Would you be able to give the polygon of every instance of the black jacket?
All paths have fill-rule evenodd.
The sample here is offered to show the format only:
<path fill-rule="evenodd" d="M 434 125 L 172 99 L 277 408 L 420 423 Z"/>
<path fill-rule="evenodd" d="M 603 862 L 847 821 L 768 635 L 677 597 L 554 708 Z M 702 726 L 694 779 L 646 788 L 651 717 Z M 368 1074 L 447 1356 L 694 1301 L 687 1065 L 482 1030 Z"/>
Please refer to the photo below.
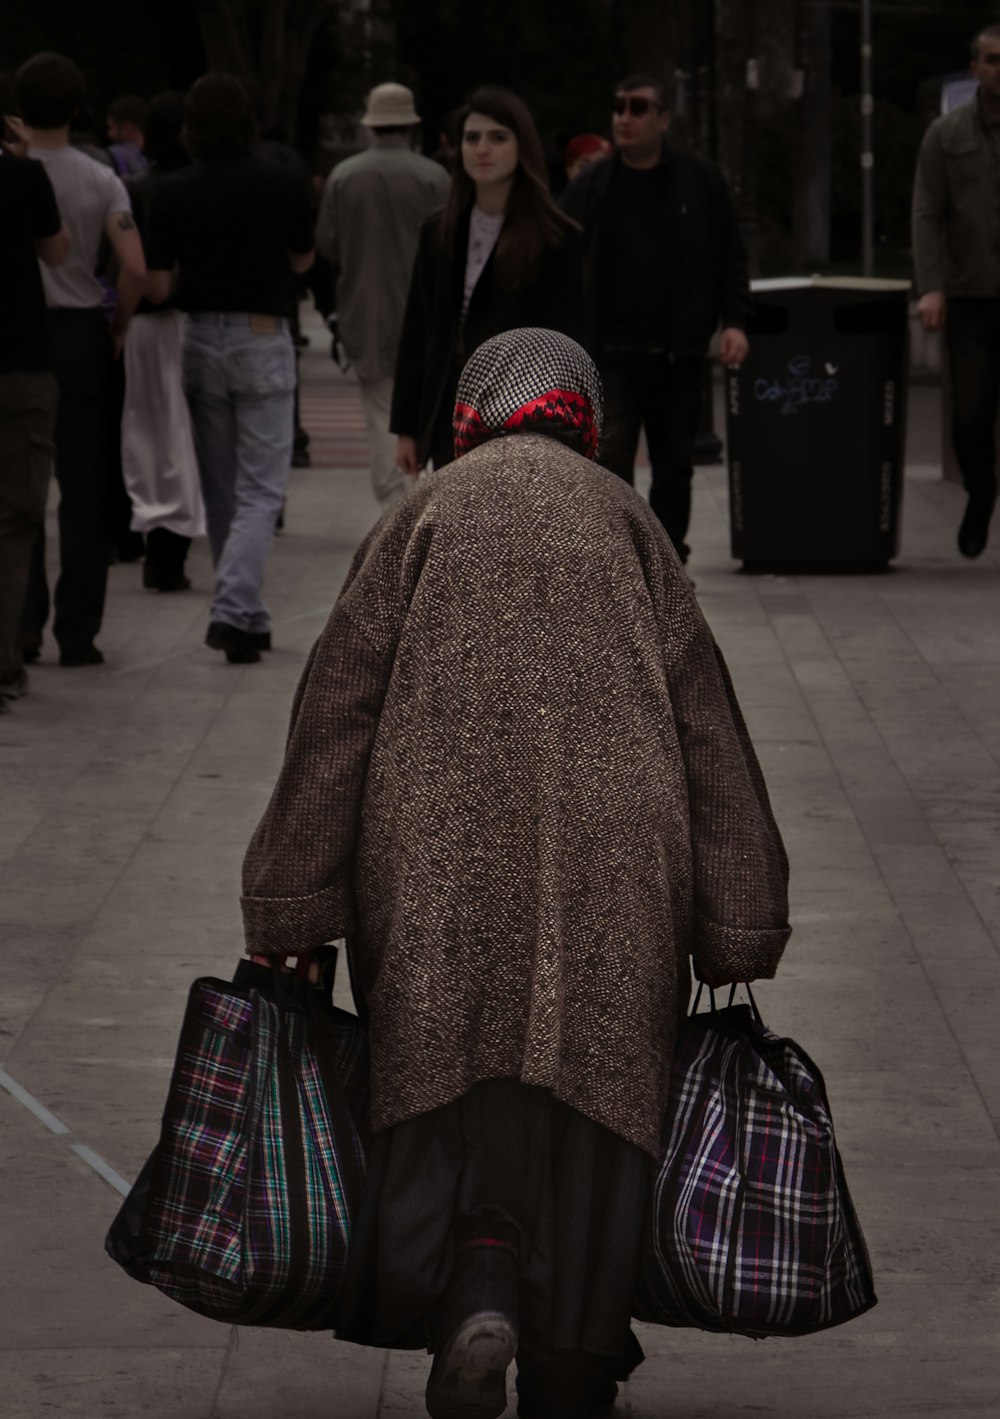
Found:
<path fill-rule="evenodd" d="M 746 253 L 724 177 L 714 164 L 666 144 L 663 151 L 669 224 L 674 239 L 664 257 L 670 268 L 670 352 L 679 357 L 702 356 L 717 326 L 747 328 L 752 312 L 748 281 Z M 602 258 L 607 249 L 608 226 L 604 215 L 614 200 L 616 177 L 622 163 L 618 154 L 586 168 L 562 197 L 562 208 L 583 227 L 585 284 L 588 322 L 587 343 L 591 349 L 600 352 L 604 273 Z"/>
<path fill-rule="evenodd" d="M 470 212 L 466 214 L 456 234 L 457 261 L 443 248 L 438 237 L 441 213 L 428 217 L 421 230 L 397 356 L 390 424 L 391 432 L 415 437 L 419 462 L 426 462 L 436 435 L 451 419 L 459 375 L 467 357 L 486 339 L 512 329 L 531 326 L 554 329 L 582 341 L 585 327 L 581 237 L 571 229 L 560 248 L 546 248 L 537 279 L 513 291 L 500 289 L 494 277 L 492 253 L 476 284 L 463 325 L 461 316 Z"/>

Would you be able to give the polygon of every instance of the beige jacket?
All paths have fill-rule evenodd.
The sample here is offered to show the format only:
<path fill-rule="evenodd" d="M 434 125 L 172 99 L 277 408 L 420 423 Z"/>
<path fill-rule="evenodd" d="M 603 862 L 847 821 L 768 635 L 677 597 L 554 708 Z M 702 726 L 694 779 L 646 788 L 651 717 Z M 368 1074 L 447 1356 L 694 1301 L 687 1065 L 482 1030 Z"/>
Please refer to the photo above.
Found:
<path fill-rule="evenodd" d="M 449 174 L 438 164 L 408 149 L 375 147 L 343 161 L 332 170 L 324 189 L 316 232 L 316 247 L 337 271 L 336 296 L 339 338 L 350 362 L 363 382 L 392 378 L 420 228 L 426 218 L 444 205 L 450 182 Z"/>
<path fill-rule="evenodd" d="M 623 482 L 544 435 L 516 435 L 480 447 L 427 480 L 378 523 L 360 550 L 296 694 L 284 768 L 245 860 L 243 910 L 249 951 L 297 953 L 346 933 L 371 1020 L 374 1129 L 445 1105 L 483 1079 L 512 1076 L 546 1090 L 657 1157 L 676 1029 L 690 998 L 689 954 L 718 973 L 741 979 L 772 975 L 787 939 L 787 862 L 762 779 L 724 664 L 669 542 L 645 502 Z"/>

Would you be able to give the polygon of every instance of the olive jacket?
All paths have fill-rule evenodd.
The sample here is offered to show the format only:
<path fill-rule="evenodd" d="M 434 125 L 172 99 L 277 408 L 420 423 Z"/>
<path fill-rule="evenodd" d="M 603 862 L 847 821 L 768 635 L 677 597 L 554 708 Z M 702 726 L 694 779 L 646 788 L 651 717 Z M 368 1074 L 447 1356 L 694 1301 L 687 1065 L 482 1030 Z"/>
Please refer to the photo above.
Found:
<path fill-rule="evenodd" d="M 657 1157 L 676 1032 L 690 998 L 689 956 L 719 975 L 740 979 L 772 976 L 789 934 L 786 857 L 726 667 L 668 540 L 644 501 L 622 481 L 543 434 L 520 434 L 488 442 L 428 479 L 376 525 L 362 546 L 297 689 L 283 770 L 244 860 L 243 907 L 248 951 L 298 954 L 344 935 L 371 1020 L 372 1126 L 378 1130 L 446 1104 L 485 1079 L 508 1076 L 539 1087 Z"/>
<path fill-rule="evenodd" d="M 1000 129 L 985 122 L 978 99 L 934 120 L 925 134 L 918 159 L 912 207 L 912 239 L 917 293 L 942 292 L 947 296 L 989 298 L 1000 296 Z"/>

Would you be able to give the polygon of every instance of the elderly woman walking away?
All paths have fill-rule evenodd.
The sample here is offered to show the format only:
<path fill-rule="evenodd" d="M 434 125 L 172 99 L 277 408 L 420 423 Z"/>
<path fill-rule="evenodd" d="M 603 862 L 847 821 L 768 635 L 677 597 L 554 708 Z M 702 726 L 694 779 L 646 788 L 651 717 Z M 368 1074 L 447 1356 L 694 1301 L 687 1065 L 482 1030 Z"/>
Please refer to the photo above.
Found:
<path fill-rule="evenodd" d="M 266 957 L 304 954 L 345 934 L 371 1027 L 373 1143 L 365 1196 L 354 1228 L 338 1334 L 367 1344 L 428 1347 L 434 1354 L 426 1401 L 433 1419 L 493 1419 L 505 1410 L 505 1371 L 516 1355 L 519 1415 L 569 1419 L 605 1412 L 642 1353 L 630 1331 L 630 1305 L 677 1031 L 690 997 L 690 967 L 712 984 L 773 975 L 787 938 L 787 861 L 724 662 L 660 524 L 632 489 L 594 464 L 603 401 L 596 369 L 578 344 L 549 330 L 525 329 L 486 341 L 464 369 L 455 414 L 457 460 L 383 517 L 362 546 L 299 686 L 282 774 L 245 858 L 243 906 L 248 950 Z"/>
<path fill-rule="evenodd" d="M 460 150 L 444 210 L 427 219 L 421 231 L 399 345 L 389 428 L 398 435 L 396 462 L 405 473 L 415 476 L 430 458 L 436 469 L 451 461 L 453 454 L 451 423 L 459 374 L 465 361 L 485 339 L 517 327 L 544 326 L 578 338 L 584 327 L 583 252 L 581 229 L 557 207 L 549 193 L 547 167 L 536 126 L 524 102 L 507 89 L 493 86 L 477 89 L 459 115 Z"/>

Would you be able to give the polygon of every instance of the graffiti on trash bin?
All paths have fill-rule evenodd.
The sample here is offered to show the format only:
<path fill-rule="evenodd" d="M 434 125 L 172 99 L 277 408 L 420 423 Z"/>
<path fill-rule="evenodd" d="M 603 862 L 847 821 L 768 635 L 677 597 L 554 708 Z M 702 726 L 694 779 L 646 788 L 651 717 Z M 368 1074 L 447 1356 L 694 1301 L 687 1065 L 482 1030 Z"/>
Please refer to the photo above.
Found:
<path fill-rule="evenodd" d="M 788 361 L 787 374 L 771 378 L 761 377 L 754 382 L 754 394 L 757 401 L 779 404 L 781 414 L 789 415 L 810 404 L 825 404 L 831 402 L 838 389 L 838 367 L 826 362 L 822 375 L 810 375 L 811 359 L 809 355 L 799 355 Z"/>

